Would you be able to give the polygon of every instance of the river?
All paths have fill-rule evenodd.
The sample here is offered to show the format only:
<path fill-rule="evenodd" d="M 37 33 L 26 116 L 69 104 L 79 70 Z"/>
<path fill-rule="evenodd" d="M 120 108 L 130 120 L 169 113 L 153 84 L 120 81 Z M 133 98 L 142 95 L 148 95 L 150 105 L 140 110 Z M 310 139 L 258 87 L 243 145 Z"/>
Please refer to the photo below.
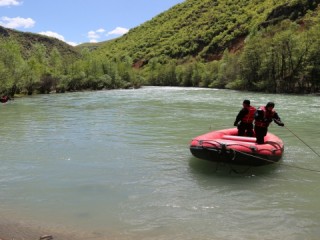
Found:
<path fill-rule="evenodd" d="M 18 98 L 0 106 L 0 164 L 0 238 L 35 239 L 41 234 L 51 234 L 57 239 L 134 239 L 145 240 L 238 239 L 317 239 L 320 235 L 320 158 L 313 151 L 320 154 L 320 100 L 319 96 L 278 95 L 213 89 L 160 87 L 146 87 L 139 89 L 40 95 Z M 276 110 L 285 124 L 285 128 L 272 124 L 268 130 L 283 139 L 285 146 L 285 152 L 281 162 L 272 165 L 259 167 L 240 167 L 218 164 L 194 158 L 189 151 L 189 143 L 192 138 L 208 131 L 232 127 L 243 100 L 248 98 L 254 106 L 264 105 L 269 101 L 274 101 Z"/>

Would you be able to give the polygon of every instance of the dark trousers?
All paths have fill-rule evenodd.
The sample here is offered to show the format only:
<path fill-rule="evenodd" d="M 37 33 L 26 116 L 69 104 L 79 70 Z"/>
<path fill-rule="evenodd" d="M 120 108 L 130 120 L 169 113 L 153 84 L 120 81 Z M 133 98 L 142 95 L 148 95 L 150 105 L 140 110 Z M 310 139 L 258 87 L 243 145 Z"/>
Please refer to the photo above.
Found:
<path fill-rule="evenodd" d="M 251 123 L 246 123 L 240 122 L 240 124 L 238 126 L 238 136 L 247 136 L 252 137 L 253 135 L 253 124 Z"/>
<path fill-rule="evenodd" d="M 254 128 L 256 136 L 256 142 L 259 144 L 263 144 L 264 142 L 264 137 L 266 136 L 268 129 L 267 127 L 261 127 L 255 126 Z"/>

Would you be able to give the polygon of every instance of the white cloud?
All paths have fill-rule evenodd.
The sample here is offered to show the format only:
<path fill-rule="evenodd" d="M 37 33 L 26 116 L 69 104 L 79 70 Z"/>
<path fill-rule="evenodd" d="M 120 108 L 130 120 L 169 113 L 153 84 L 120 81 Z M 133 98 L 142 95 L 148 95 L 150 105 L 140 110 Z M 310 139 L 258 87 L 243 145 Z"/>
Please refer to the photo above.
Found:
<path fill-rule="evenodd" d="M 21 4 L 23 3 L 17 0 L 0 0 L 0 7 L 5 6 L 9 6 L 11 5 L 16 6 Z"/>
<path fill-rule="evenodd" d="M 105 31 L 105 29 L 101 28 L 96 31 L 96 32 L 100 33 L 104 33 Z"/>
<path fill-rule="evenodd" d="M 130 30 L 122 27 L 116 27 L 115 29 L 107 33 L 107 36 L 112 35 L 122 35 L 128 32 Z"/>
<path fill-rule="evenodd" d="M 73 42 L 65 42 L 68 44 L 72 46 L 76 46 L 80 44 L 79 43 Z"/>
<path fill-rule="evenodd" d="M 39 32 L 39 34 L 47 36 L 56 38 L 67 43 L 68 44 L 72 46 L 75 46 L 79 44 L 75 42 L 66 41 L 64 37 L 64 36 L 61 35 L 55 32 L 50 31 L 47 31 L 43 32 Z"/>
<path fill-rule="evenodd" d="M 89 35 L 87 35 L 90 40 L 95 40 L 100 38 L 101 36 L 100 37 L 99 32 L 95 31 L 89 31 L 88 34 Z"/>
<path fill-rule="evenodd" d="M 39 32 L 39 34 L 47 36 L 56 38 L 62 41 L 65 41 L 65 38 L 61 35 L 57 33 L 50 31 L 46 31 L 44 32 Z"/>
<path fill-rule="evenodd" d="M 88 39 L 89 37 L 89 42 L 94 43 L 98 42 L 98 39 L 102 38 L 101 37 L 101 33 L 102 35 L 105 31 L 105 30 L 101 28 L 95 31 L 89 31 L 87 35 Z"/>
<path fill-rule="evenodd" d="M 17 17 L 13 18 L 5 17 L 1 17 L 0 20 L 0 25 L 1 25 L 7 28 L 14 28 L 12 29 L 21 28 L 30 28 L 34 26 L 35 25 L 35 21 L 33 19 L 29 18 L 25 18 Z"/>
<path fill-rule="evenodd" d="M 103 34 L 107 31 L 105 29 L 101 28 L 97 30 L 93 31 L 93 30 L 88 32 L 87 35 L 88 38 L 91 43 L 96 43 L 101 38 L 107 36 L 107 37 L 111 35 L 122 35 L 128 32 L 129 30 L 125 28 L 119 27 L 118 27 L 113 30 L 107 33 L 108 34 Z"/>

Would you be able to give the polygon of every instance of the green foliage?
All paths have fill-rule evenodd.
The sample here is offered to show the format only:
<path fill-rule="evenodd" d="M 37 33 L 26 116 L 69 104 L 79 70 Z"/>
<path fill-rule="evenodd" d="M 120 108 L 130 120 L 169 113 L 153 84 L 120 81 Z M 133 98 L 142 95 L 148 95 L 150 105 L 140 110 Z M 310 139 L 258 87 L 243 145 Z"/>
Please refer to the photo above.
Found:
<path fill-rule="evenodd" d="M 132 67 L 132 61 L 130 57 L 124 56 L 121 58 L 112 60 L 104 58 L 98 58 L 92 55 L 92 53 L 84 48 L 82 52 L 82 58 L 68 62 L 63 58 L 61 52 L 56 48 L 52 48 L 50 52 L 44 45 L 37 43 L 31 46 L 30 57 L 23 59 L 23 52 L 20 48 L 20 44 L 10 38 L 0 42 L 0 94 L 13 96 L 17 93 L 22 93 L 30 95 L 34 93 L 49 93 L 53 91 L 59 92 L 72 91 L 77 91 L 85 89 L 94 90 L 139 87 L 144 84 L 144 80 Z"/>
<path fill-rule="evenodd" d="M 56 39 L 35 34 L 18 32 L 0 27 L 0 94 L 12 96 L 17 93 L 29 94 L 72 91 L 126 88 L 137 88 L 143 85 L 205 87 L 271 92 L 304 93 L 320 92 L 320 0 L 262 0 L 241 0 L 237 1 L 225 0 L 187 0 L 131 30 L 121 38 L 97 44 L 85 44 L 74 48 Z"/>
<path fill-rule="evenodd" d="M 217 54 L 221 54 L 233 41 L 239 37 L 247 35 L 250 30 L 260 25 L 266 19 L 269 12 L 274 8 L 288 2 L 285 0 L 280 0 L 275 3 L 271 0 L 257 1 L 240 0 L 236 2 L 219 0 L 204 0 L 200 1 L 196 0 L 189 0 L 177 5 L 147 22 L 129 31 L 126 35 L 121 38 L 101 44 L 97 49 L 97 54 L 101 54 L 110 56 L 119 55 L 129 55 L 136 61 L 143 59 L 149 60 L 155 57 L 164 55 L 170 58 L 179 59 L 188 56 L 199 56 L 205 60 L 210 59 Z"/>
<path fill-rule="evenodd" d="M 284 92 L 288 93 L 299 92 L 314 92 L 319 91 L 319 61 L 317 57 L 319 53 L 319 32 L 320 26 L 318 22 L 311 28 L 301 31 L 301 27 L 296 24 L 289 21 L 284 21 L 279 25 L 269 28 L 250 38 L 242 54 L 241 63 L 241 74 L 242 78 L 247 80 L 249 90 L 254 90 L 272 92 Z"/>
<path fill-rule="evenodd" d="M 10 40 L 8 41 L 0 42 L 0 94 L 5 95 L 13 96 L 15 92 L 20 78 L 22 74 L 23 68 L 23 60 L 20 54 L 20 45 L 15 42 Z"/>
<path fill-rule="evenodd" d="M 311 44 L 306 42 L 305 35 L 311 37 L 311 29 L 305 28 L 308 24 L 312 26 L 319 25 L 319 9 L 316 8 L 320 1 L 316 0 L 310 1 L 299 0 L 293 1 L 281 0 L 277 1 L 271 0 L 260 1 L 256 0 L 247 1 L 247 0 L 234 1 L 210 0 L 199 1 L 195 0 L 189 0 L 177 5 L 138 27 L 131 30 L 124 37 L 100 44 L 93 53 L 98 56 L 130 56 L 133 60 L 133 64 L 140 62 L 149 63 L 140 70 L 149 85 L 197 86 L 273 92 L 286 92 L 317 91 L 317 78 L 319 70 L 319 64 L 314 52 L 318 52 L 319 42 L 315 41 Z M 316 36 L 316 29 L 312 35 Z M 311 63 L 307 63 L 309 57 Z"/>

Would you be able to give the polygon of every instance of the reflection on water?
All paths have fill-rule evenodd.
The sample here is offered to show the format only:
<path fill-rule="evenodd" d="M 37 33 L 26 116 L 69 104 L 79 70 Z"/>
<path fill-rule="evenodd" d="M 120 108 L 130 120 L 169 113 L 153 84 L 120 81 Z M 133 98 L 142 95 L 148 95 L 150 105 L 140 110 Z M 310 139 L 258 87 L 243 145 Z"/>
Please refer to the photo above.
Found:
<path fill-rule="evenodd" d="M 318 97 L 262 94 L 222 90 L 187 88 L 165 88 L 148 87 L 136 90 L 123 90 L 45 95 L 22 98 L 0 106 L 1 115 L 0 174 L 0 215 L 7 220 L 27 223 L 36 229 L 40 226 L 56 233 L 72 233 L 76 238 L 115 239 L 259 239 L 263 236 L 279 239 L 315 239 L 319 234 L 320 215 L 318 209 L 320 173 L 312 170 L 320 170 L 320 159 L 305 145 L 307 144 L 320 153 L 318 120 L 320 111 Z M 253 105 L 258 106 L 274 100 L 278 113 L 289 130 L 273 125 L 269 129 L 285 141 L 285 153 L 283 159 L 277 164 L 259 167 L 231 166 L 204 161 L 192 157 L 188 147 L 189 141 L 194 137 L 212 130 L 232 127 L 236 115 L 241 107 L 242 100 L 250 98 Z M 300 137 L 306 144 L 301 142 L 294 134 Z"/>

